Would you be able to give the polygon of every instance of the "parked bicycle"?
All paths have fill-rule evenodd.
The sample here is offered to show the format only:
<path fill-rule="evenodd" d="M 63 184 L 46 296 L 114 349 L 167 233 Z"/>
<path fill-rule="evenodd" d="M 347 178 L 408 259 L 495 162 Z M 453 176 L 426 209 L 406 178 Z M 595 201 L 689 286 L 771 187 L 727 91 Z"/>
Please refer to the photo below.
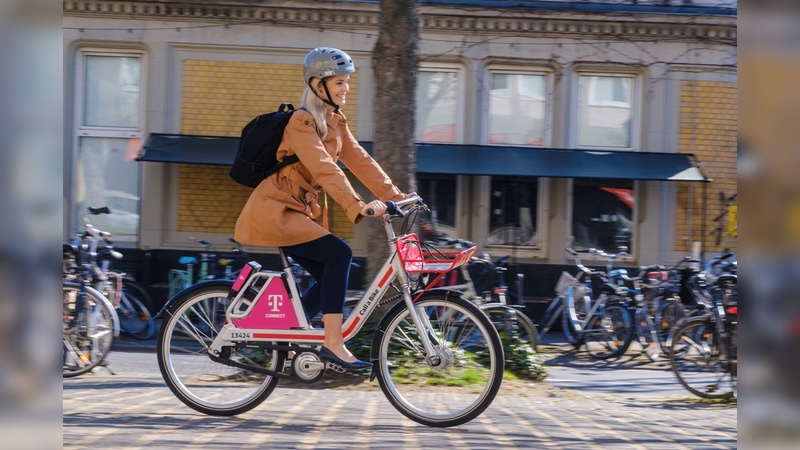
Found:
<path fill-rule="evenodd" d="M 419 197 L 413 196 L 395 203 L 387 203 L 387 213 L 382 217 L 391 253 L 343 326 L 345 341 L 354 338 L 370 315 L 382 305 L 382 300 L 391 287 L 402 293 L 402 300 L 396 301 L 381 319 L 373 338 L 370 359 L 373 364 L 371 379 L 377 378 L 382 391 L 397 410 L 410 419 L 429 426 L 446 427 L 466 423 L 481 414 L 493 401 L 502 383 L 504 364 L 503 347 L 496 329 L 482 310 L 455 291 L 435 289 L 436 277 L 422 289 L 414 290 L 414 280 L 427 273 L 443 274 L 467 262 L 475 251 L 474 247 L 446 255 L 427 253 L 416 235 L 408 232 L 419 210 L 428 210 Z M 157 353 L 160 371 L 171 391 L 186 405 L 203 413 L 217 415 L 235 415 L 251 410 L 270 396 L 281 378 L 309 384 L 320 380 L 328 369 L 340 371 L 341 367 L 321 360 L 318 348 L 324 338 L 324 330 L 311 328 L 303 310 L 293 273 L 285 255 L 281 252 L 283 272 L 262 270 L 256 262 L 248 263 L 235 282 L 218 280 L 206 281 L 191 287 L 169 300 L 159 316 L 164 318 L 158 337 Z M 399 218 L 406 219 L 399 236 L 395 234 L 392 221 Z M 290 373 L 283 368 L 289 351 L 294 351 Z"/>
<path fill-rule="evenodd" d="M 155 325 L 150 310 L 152 302 L 144 287 L 134 280 L 127 278 L 125 273 L 109 269 L 112 260 L 119 260 L 123 256 L 109 239 L 110 233 L 98 230 L 85 220 L 86 231 L 72 241 L 72 247 L 76 249 L 76 253 L 80 258 L 90 269 L 86 274 L 86 280 L 112 304 L 118 316 L 120 324 L 120 331 L 140 340 L 145 340 L 151 338 L 155 331 Z M 76 275 L 65 270 L 64 276 L 67 280 L 73 279 Z M 94 214 L 103 214 L 102 209 L 94 209 Z M 68 263 L 74 264 L 74 256 Z"/>
<path fill-rule="evenodd" d="M 567 341 L 575 345 L 580 343 L 575 336 L 575 331 L 583 329 L 587 313 L 593 309 L 593 299 L 592 279 L 596 278 L 595 282 L 600 281 L 598 285 L 604 283 L 605 277 L 601 272 L 590 269 L 581 263 L 578 252 L 570 248 L 565 248 L 575 261 L 578 271 L 575 276 L 563 270 L 554 288 L 556 296 L 545 311 L 542 318 L 543 327 L 539 336 L 546 335 L 559 320 Z"/>
<path fill-rule="evenodd" d="M 438 286 L 461 292 L 462 297 L 475 303 L 488 315 L 501 335 L 528 345 L 536 352 L 538 345 L 538 332 L 535 324 L 522 310 L 522 305 L 511 305 L 507 297 L 508 289 L 505 276 L 508 255 L 494 262 L 488 254 L 484 253 L 481 257 L 473 255 L 468 264 L 462 265 L 445 275 L 439 282 Z M 448 239 L 432 243 L 426 243 L 430 249 L 443 248 L 462 250 L 476 246 L 468 240 L 454 239 Z M 476 287 L 477 281 L 473 278 L 477 278 L 482 288 Z M 461 284 L 456 275 L 460 275 Z"/>
<path fill-rule="evenodd" d="M 735 256 L 731 252 L 710 260 L 703 272 L 697 275 L 694 281 L 705 289 L 708 296 L 708 311 L 701 316 L 688 319 L 676 330 L 671 338 L 670 364 L 673 371 L 682 385 L 695 395 L 706 398 L 720 398 L 737 395 L 737 384 L 738 360 L 737 356 L 738 334 L 737 272 L 736 263 L 729 261 Z"/>
<path fill-rule="evenodd" d="M 228 239 L 234 246 L 230 253 L 218 255 L 213 252 L 213 245 L 205 240 L 198 239 L 194 241 L 206 250 L 200 254 L 200 261 L 194 256 L 180 256 L 178 262 L 186 267 L 182 269 L 171 269 L 168 276 L 169 283 L 168 294 L 170 299 L 181 291 L 197 283 L 208 280 L 217 279 L 231 280 L 236 278 L 240 269 L 234 270 L 232 265 L 237 261 L 246 261 L 249 256 L 243 245 L 232 238 Z M 222 273 L 218 271 L 219 266 L 223 267 Z"/>
<path fill-rule="evenodd" d="M 100 237 L 105 233 L 92 226 L 84 214 L 86 234 L 92 238 L 88 241 L 77 244 L 64 244 L 64 268 L 62 309 L 63 331 L 63 346 L 62 373 L 64 377 L 74 377 L 90 371 L 105 360 L 110 351 L 113 338 L 119 335 L 120 325 L 119 318 L 111 301 L 92 285 L 95 267 L 89 257 L 96 254 Z M 89 207 L 89 214 L 93 215 L 110 213 L 108 208 L 95 208 Z"/>

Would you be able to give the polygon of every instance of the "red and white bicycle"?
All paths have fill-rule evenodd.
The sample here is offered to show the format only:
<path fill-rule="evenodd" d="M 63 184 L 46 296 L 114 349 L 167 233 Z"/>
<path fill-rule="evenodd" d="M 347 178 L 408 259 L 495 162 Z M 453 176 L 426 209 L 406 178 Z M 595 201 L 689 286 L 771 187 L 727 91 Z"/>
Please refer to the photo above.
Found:
<path fill-rule="evenodd" d="M 404 227 L 412 225 L 417 211 L 428 209 L 418 196 L 413 196 L 395 203 L 387 203 L 387 213 L 382 216 L 391 251 L 388 258 L 343 325 L 345 341 L 353 338 L 362 328 L 367 318 L 381 306 L 394 302 L 380 320 L 373 338 L 370 359 L 373 364 L 371 379 L 377 378 L 384 393 L 393 406 L 410 419 L 429 426 L 444 427 L 462 424 L 476 418 L 491 404 L 501 385 L 504 367 L 503 349 L 498 333 L 485 313 L 473 303 L 462 298 L 460 292 L 433 288 L 443 274 L 469 261 L 476 248 L 450 252 L 439 251 L 419 241 L 415 234 L 403 231 L 396 237 L 392 219 L 405 218 Z M 321 380 L 327 369 L 342 371 L 341 367 L 321 360 L 318 351 L 324 337 L 324 330 L 311 327 L 302 306 L 294 275 L 285 255 L 281 253 L 284 271 L 261 270 L 259 263 L 250 262 L 235 281 L 208 281 L 191 287 L 173 297 L 159 314 L 164 319 L 159 333 L 157 354 L 160 370 L 171 391 L 184 403 L 195 410 L 211 415 L 234 415 L 249 411 L 264 401 L 274 390 L 280 379 L 311 383 Z M 428 284 L 420 285 L 421 274 L 435 273 Z M 285 364 L 289 351 L 295 352 L 290 364 Z"/>

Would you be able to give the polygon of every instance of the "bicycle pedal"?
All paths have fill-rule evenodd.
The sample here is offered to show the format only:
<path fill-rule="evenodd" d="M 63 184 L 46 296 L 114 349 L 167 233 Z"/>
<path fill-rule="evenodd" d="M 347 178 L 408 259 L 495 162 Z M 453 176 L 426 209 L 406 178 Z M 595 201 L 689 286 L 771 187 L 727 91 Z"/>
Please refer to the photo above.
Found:
<path fill-rule="evenodd" d="M 328 362 L 326 368 L 338 373 L 342 374 L 347 373 L 347 369 L 337 364 L 330 362 Z"/>
<path fill-rule="evenodd" d="M 335 372 L 343 374 L 347 373 L 356 374 L 362 374 L 371 369 L 371 367 L 367 367 L 363 369 L 358 370 L 354 369 L 347 369 L 338 364 L 331 362 L 326 362 L 326 368 Z"/>

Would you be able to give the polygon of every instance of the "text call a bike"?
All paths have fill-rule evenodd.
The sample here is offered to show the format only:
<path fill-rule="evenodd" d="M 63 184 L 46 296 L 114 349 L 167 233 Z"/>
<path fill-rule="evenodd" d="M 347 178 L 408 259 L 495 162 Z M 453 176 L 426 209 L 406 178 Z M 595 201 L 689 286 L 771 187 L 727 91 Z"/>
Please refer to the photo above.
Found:
<path fill-rule="evenodd" d="M 391 223 L 394 218 L 405 218 L 404 225 L 411 225 L 418 211 L 428 209 L 416 195 L 395 203 L 387 203 L 387 212 L 383 217 L 390 254 L 359 302 L 343 324 L 345 342 L 356 335 L 390 288 L 399 290 L 403 296 L 382 317 L 373 336 L 370 360 L 373 364 L 371 378 L 377 378 L 383 392 L 394 407 L 409 419 L 428 426 L 445 427 L 466 423 L 481 414 L 495 398 L 503 379 L 504 355 L 499 335 L 487 316 L 477 305 L 461 298 L 460 292 L 431 288 L 438 280 L 414 291 L 409 275 L 416 276 L 430 272 L 441 274 L 469 261 L 475 247 L 445 256 L 425 254 L 416 234 L 408 234 L 406 226 L 397 237 Z M 164 319 L 158 336 L 157 353 L 159 366 L 166 383 L 174 394 L 189 407 L 206 414 L 230 416 L 249 411 L 264 401 L 274 390 L 280 379 L 311 383 L 321 380 L 327 369 L 341 371 L 342 367 L 320 360 L 319 349 L 324 339 L 324 330 L 310 327 L 300 299 L 290 264 L 282 252 L 283 271 L 262 270 L 257 263 L 249 263 L 234 282 L 217 280 L 200 283 L 174 296 L 159 314 Z M 294 351 L 290 371 L 284 369 L 288 351 Z"/>

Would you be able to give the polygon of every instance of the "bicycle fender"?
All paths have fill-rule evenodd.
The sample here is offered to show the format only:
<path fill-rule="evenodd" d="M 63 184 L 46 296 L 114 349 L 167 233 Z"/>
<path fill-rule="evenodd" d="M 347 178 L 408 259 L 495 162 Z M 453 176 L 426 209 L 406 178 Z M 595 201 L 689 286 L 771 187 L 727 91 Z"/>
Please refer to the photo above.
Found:
<path fill-rule="evenodd" d="M 213 285 L 218 285 L 219 287 L 223 287 L 228 290 L 232 287 L 234 280 L 209 280 L 194 284 L 180 291 L 170 298 L 153 318 L 154 319 L 161 319 L 163 315 L 174 303 L 178 298 L 184 295 L 189 294 L 193 291 Z"/>

